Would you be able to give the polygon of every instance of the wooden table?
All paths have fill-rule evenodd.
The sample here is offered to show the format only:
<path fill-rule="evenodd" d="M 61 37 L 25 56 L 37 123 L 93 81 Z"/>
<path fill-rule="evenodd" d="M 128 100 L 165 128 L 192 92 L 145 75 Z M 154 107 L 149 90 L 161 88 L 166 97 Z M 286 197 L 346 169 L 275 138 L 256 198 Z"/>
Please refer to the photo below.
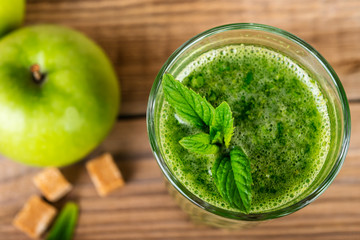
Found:
<path fill-rule="evenodd" d="M 75 240 L 96 239 L 249 239 L 318 239 L 331 240 L 360 239 L 360 0 L 305 0 L 299 1 L 277 0 L 268 1 L 256 0 L 211 1 L 199 0 L 182 1 L 156 0 L 29 0 L 27 6 L 26 25 L 41 23 L 54 23 L 66 25 L 85 33 L 103 47 L 115 66 L 122 88 L 123 101 L 119 119 L 110 135 L 93 154 L 103 151 L 108 151 L 112 153 L 125 176 L 127 184 L 124 188 L 105 198 L 99 198 L 85 170 L 83 162 L 61 169 L 67 178 L 74 184 L 75 188 L 64 200 L 57 204 L 59 208 L 66 200 L 74 200 L 80 205 L 81 213 L 75 236 Z M 145 122 L 145 112 L 149 90 L 158 71 L 170 54 L 185 41 L 196 34 L 215 26 L 234 22 L 257 22 L 272 25 L 289 31 L 300 37 L 315 47 L 333 66 L 343 83 L 349 98 L 352 118 L 352 138 L 348 155 L 340 173 L 329 189 L 317 200 L 307 207 L 289 216 L 268 222 L 250 230 L 227 231 L 194 225 L 180 209 L 166 191 L 160 170 L 151 152 L 147 137 Z M 12 219 L 30 195 L 38 192 L 30 180 L 40 169 L 30 168 L 1 157 L 0 162 L 0 239 L 9 240 L 28 239 L 25 235 L 14 228 L 11 224 Z"/>

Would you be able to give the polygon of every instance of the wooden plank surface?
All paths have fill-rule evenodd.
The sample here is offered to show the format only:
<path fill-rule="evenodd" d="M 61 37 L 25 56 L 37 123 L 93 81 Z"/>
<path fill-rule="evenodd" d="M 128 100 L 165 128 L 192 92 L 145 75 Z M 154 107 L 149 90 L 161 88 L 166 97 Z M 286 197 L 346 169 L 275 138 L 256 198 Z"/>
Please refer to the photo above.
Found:
<path fill-rule="evenodd" d="M 76 230 L 75 240 L 140 239 L 215 239 L 275 239 L 280 240 L 297 239 L 356 240 L 360 239 L 360 0 L 305 0 L 299 1 L 277 0 L 236 0 L 232 1 L 200 0 L 185 1 L 151 0 L 28 0 L 27 8 L 26 25 L 41 23 L 54 23 L 66 25 L 84 32 L 102 46 L 114 64 L 122 86 L 123 101 L 120 119 L 107 139 L 94 151 L 93 155 L 106 151 L 111 151 L 127 182 L 124 188 L 105 198 L 100 198 L 96 193 L 82 162 L 62 169 L 63 174 L 74 184 L 74 190 L 55 206 L 60 207 L 68 200 L 73 200 L 79 203 L 81 212 L 78 226 Z M 194 225 L 167 193 L 160 170 L 150 150 L 145 125 L 145 113 L 147 98 L 153 81 L 160 67 L 174 50 L 191 37 L 211 27 L 232 22 L 257 22 L 275 26 L 291 32 L 313 45 L 333 66 L 343 83 L 351 102 L 352 126 L 352 136 L 349 153 L 341 172 L 327 191 L 317 200 L 305 208 L 289 216 L 264 223 L 253 229 L 233 231 L 227 231 Z M 10 224 L 14 216 L 31 194 L 39 193 L 30 180 L 40 170 L 25 166 L 0 157 L 0 239 L 13 240 L 29 239 Z"/>

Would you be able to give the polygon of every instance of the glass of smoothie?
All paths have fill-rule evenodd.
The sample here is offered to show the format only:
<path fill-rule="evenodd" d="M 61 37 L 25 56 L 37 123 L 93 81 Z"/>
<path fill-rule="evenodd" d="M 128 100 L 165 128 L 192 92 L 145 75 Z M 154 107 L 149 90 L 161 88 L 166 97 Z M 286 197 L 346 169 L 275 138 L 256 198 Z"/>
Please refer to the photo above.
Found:
<path fill-rule="evenodd" d="M 332 182 L 342 166 L 348 149 L 350 134 L 350 115 L 348 103 L 342 84 L 331 66 L 314 48 L 294 35 L 275 27 L 250 23 L 240 23 L 221 26 L 205 31 L 186 42 L 171 55 L 157 75 L 150 94 L 147 112 L 147 121 L 148 133 L 153 153 L 165 177 L 169 191 L 194 221 L 224 228 L 241 228 L 250 226 L 263 220 L 272 219 L 290 214 L 304 207 L 316 199 Z M 174 78 L 206 99 L 215 108 L 225 100 L 231 108 L 234 124 L 234 133 L 231 141 L 232 145 L 241 147 L 249 159 L 251 167 L 252 184 L 251 188 L 252 200 L 250 209 L 247 213 L 233 207 L 221 197 L 214 183 L 211 169 L 217 155 L 202 155 L 190 152 L 179 144 L 180 139 L 198 131 L 194 127 L 179 119 L 174 109 L 165 99 L 162 80 L 165 73 L 171 73 Z"/>

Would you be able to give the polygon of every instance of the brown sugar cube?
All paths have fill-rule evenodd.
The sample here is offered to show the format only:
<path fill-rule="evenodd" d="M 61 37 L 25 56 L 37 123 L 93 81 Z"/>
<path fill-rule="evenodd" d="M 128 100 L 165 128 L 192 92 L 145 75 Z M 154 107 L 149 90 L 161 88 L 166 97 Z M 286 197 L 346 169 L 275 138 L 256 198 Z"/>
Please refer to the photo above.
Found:
<path fill-rule="evenodd" d="M 33 180 L 35 184 L 40 190 L 47 200 L 54 202 L 58 200 L 66 194 L 72 189 L 72 185 L 67 181 L 60 171 L 56 168 L 46 168 L 41 172 L 33 178 Z"/>
<path fill-rule="evenodd" d="M 21 211 L 17 214 L 12 224 L 20 230 L 24 232 L 32 238 L 37 238 L 41 236 L 51 223 L 57 212 L 56 208 L 43 201 L 39 196 L 33 195 L 27 202 L 23 207 Z"/>
<path fill-rule="evenodd" d="M 99 195 L 104 197 L 114 190 L 123 186 L 124 185 L 124 181 L 120 172 L 113 160 L 112 156 L 107 153 L 96 158 L 91 160 L 86 163 L 86 167 Z"/>

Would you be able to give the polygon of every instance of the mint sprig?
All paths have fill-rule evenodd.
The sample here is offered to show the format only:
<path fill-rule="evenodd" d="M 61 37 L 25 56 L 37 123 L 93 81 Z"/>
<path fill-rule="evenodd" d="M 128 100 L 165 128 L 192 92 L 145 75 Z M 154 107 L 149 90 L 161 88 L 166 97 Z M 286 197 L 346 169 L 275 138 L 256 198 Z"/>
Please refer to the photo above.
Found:
<path fill-rule="evenodd" d="M 209 133 L 201 133 L 182 138 L 179 142 L 184 148 L 192 152 L 200 154 L 217 154 L 220 152 L 219 156 L 214 163 L 212 167 L 212 175 L 215 185 L 223 199 L 228 202 L 231 206 L 240 210 L 246 213 L 250 211 L 252 195 L 251 188 L 252 182 L 250 162 L 243 150 L 238 146 L 232 147 L 229 152 L 231 139 L 234 131 L 232 112 L 230 107 L 227 102 L 221 103 L 216 109 L 204 98 L 192 90 L 186 87 L 169 74 L 164 74 L 163 79 L 163 88 L 166 100 L 174 109 L 179 118 L 193 126 L 199 128 L 204 131 L 209 131 Z"/>

